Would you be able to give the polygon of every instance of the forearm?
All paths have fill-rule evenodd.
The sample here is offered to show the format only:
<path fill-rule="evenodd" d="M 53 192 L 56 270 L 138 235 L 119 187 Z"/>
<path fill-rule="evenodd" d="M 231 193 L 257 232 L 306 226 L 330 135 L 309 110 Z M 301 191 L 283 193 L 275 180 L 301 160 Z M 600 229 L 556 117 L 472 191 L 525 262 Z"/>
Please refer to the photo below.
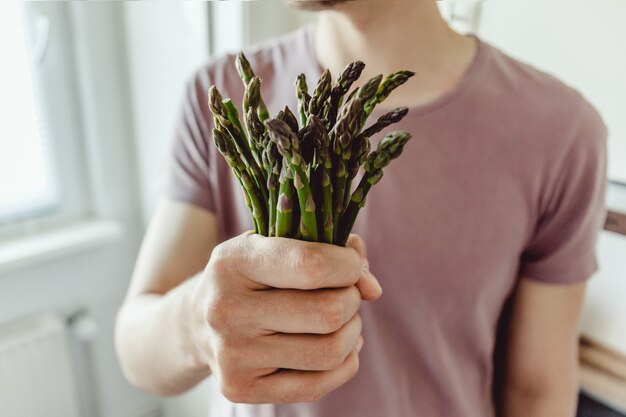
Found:
<path fill-rule="evenodd" d="M 118 314 L 115 337 L 118 357 L 126 377 L 135 385 L 144 390 L 161 395 L 174 395 L 185 391 L 194 386 L 210 374 L 210 369 L 201 356 L 192 338 L 191 330 L 192 318 L 190 297 L 195 289 L 198 276 L 188 280 L 164 295 L 152 294 L 142 294 L 128 299 Z"/>
<path fill-rule="evenodd" d="M 572 371 L 570 375 L 560 375 L 559 380 L 555 380 L 550 383 L 537 384 L 531 387 L 522 387 L 511 384 L 505 389 L 502 401 L 502 409 L 500 417 L 525 417 L 529 416 L 538 417 L 573 417 L 575 413 L 577 401 L 578 387 L 576 372 Z"/>

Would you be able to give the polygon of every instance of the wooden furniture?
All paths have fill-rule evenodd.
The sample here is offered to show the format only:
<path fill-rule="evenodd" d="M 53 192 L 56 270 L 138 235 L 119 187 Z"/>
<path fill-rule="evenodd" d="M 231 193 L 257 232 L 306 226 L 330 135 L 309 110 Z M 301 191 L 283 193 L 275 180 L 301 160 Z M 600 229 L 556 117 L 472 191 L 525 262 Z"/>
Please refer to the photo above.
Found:
<path fill-rule="evenodd" d="M 583 328 L 583 336 L 580 343 L 580 374 L 581 388 L 584 393 L 604 404 L 626 415 L 626 354 L 623 350 L 622 340 L 626 335 L 617 334 L 613 324 L 623 325 L 626 320 L 626 316 L 619 316 L 605 317 L 610 311 L 601 311 L 600 300 L 596 299 L 596 304 L 589 309 L 595 310 L 596 316 L 592 319 L 584 318 L 583 322 L 587 325 L 587 331 Z M 611 232 L 609 237 L 622 239 L 626 234 L 626 214 L 610 211 L 605 222 L 605 230 Z M 606 285 L 616 286 L 618 280 L 626 280 L 626 269 L 617 277 L 613 275 L 607 278 L 611 283 L 607 282 Z M 607 338 L 601 341 L 589 335 L 603 335 Z M 623 298 L 623 304 L 626 304 L 626 293 L 616 295 Z M 612 343 L 616 348 L 607 347 L 607 343 Z M 590 299 L 595 295 L 591 290 Z M 612 312 L 622 310 L 613 308 Z M 602 275 L 594 279 L 603 279 Z M 607 321 L 612 321 L 611 327 Z"/>

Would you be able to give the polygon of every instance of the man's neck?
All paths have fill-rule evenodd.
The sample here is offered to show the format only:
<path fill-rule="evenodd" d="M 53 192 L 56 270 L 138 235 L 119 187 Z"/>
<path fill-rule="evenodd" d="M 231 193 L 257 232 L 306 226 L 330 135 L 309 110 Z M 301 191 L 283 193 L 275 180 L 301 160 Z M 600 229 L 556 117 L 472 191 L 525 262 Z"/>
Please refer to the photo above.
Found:
<path fill-rule="evenodd" d="M 316 34 L 316 53 L 320 64 L 336 75 L 350 62 L 362 59 L 367 65 L 363 75 L 365 80 L 378 74 L 387 74 L 402 69 L 414 70 L 417 74 L 405 87 L 400 89 L 386 101 L 385 107 L 406 106 L 417 106 L 435 99 L 454 87 L 472 61 L 475 53 L 475 42 L 470 38 L 464 37 L 451 30 L 439 14 L 435 1 L 358 1 L 346 3 L 341 9 L 323 12 L 318 20 Z"/>

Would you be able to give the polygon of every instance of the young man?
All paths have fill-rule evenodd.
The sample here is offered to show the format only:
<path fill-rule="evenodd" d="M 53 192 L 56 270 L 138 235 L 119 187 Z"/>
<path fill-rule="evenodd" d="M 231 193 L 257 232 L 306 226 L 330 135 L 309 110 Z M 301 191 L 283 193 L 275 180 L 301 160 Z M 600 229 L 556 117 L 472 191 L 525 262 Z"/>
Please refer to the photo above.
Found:
<path fill-rule="evenodd" d="M 297 5 L 321 10 L 317 24 L 246 53 L 263 84 L 263 93 L 272 113 L 287 102 L 295 109 L 292 81 L 301 71 L 314 81 L 326 67 L 336 74 L 349 62 L 360 59 L 368 65 L 362 78 L 410 68 L 418 74 L 389 98 L 373 117 L 400 105 L 412 109 L 397 129 L 412 131 L 414 137 L 371 195 L 360 218 L 348 248 L 250 235 L 251 223 L 239 186 L 213 145 L 206 92 L 213 83 L 236 102 L 242 101 L 243 87 L 235 72 L 233 55 L 220 58 L 203 68 L 189 85 L 178 129 L 171 191 L 159 207 L 147 233 L 125 304 L 119 314 L 116 336 L 120 360 L 128 378 L 140 388 L 163 395 L 183 392 L 213 373 L 214 393 L 209 397 L 216 416 L 347 417 L 479 417 L 572 417 L 577 395 L 577 323 L 586 280 L 595 270 L 594 244 L 603 216 L 606 129 L 596 111 L 575 91 L 555 79 L 513 59 L 480 40 L 454 33 L 441 18 L 434 1 L 301 1 Z"/>

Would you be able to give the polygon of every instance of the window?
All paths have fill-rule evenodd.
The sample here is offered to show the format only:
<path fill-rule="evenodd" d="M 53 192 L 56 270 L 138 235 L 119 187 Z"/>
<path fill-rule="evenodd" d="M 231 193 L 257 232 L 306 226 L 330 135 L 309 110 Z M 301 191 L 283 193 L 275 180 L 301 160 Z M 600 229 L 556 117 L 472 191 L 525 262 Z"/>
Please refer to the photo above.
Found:
<path fill-rule="evenodd" d="M 69 32 L 67 5 L 63 3 L 0 2 L 0 53 L 3 58 L 0 87 L 0 237 L 13 236 L 17 230 L 36 230 L 87 215 L 88 206 L 86 197 L 80 114 L 76 90 L 71 38 Z"/>
<path fill-rule="evenodd" d="M 28 61 L 39 58 L 26 50 L 18 2 L 4 2 L 0 15 L 0 49 L 3 57 L 9 57 L 3 65 L 3 75 L 0 79 L 0 114 L 4 115 L 0 128 L 0 223 L 4 223 L 38 214 L 51 212 L 57 208 L 60 199 L 50 152 L 49 142 L 40 126 L 36 110 L 32 79 Z M 42 20 L 40 24 L 41 36 L 46 36 L 46 21 Z"/>

